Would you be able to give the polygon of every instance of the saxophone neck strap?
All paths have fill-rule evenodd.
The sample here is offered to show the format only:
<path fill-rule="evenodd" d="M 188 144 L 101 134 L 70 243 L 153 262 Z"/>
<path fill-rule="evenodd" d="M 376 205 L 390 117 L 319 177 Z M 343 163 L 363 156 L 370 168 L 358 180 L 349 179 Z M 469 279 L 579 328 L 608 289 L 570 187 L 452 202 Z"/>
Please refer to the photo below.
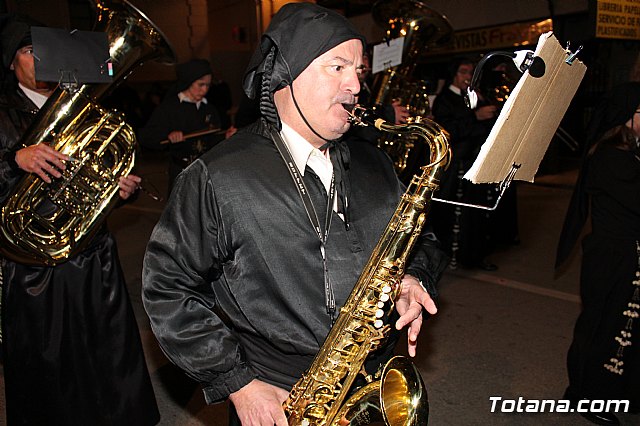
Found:
<path fill-rule="evenodd" d="M 308 217 L 313 227 L 320 242 L 320 250 L 323 261 L 323 269 L 326 310 L 330 317 L 332 324 L 335 320 L 335 314 L 336 310 L 334 292 L 329 278 L 325 247 L 331 224 L 333 206 L 336 194 L 335 185 L 335 175 L 332 176 L 327 203 L 324 228 L 321 228 L 320 222 L 312 201 L 302 177 L 288 148 L 284 142 L 280 134 L 272 125 L 268 125 L 271 137 L 285 163 L 305 208 Z"/>

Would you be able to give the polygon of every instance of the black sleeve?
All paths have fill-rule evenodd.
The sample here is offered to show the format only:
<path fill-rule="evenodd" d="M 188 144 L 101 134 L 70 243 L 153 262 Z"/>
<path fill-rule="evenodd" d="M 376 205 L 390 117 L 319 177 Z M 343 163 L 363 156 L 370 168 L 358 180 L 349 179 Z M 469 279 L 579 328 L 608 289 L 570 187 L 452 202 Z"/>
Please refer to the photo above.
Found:
<path fill-rule="evenodd" d="M 434 300 L 438 295 L 437 284 L 441 278 L 444 271 L 449 263 L 449 258 L 442 249 L 439 241 L 428 224 L 423 230 L 420 238 L 416 244 L 407 268 L 406 273 L 419 279 L 430 295 Z"/>
<path fill-rule="evenodd" d="M 257 375 L 245 361 L 239 343 L 230 329 L 216 312 L 216 301 L 212 285 L 220 279 L 221 269 L 219 234 L 222 227 L 217 211 L 214 191 L 207 169 L 201 161 L 196 161 L 179 176 L 169 201 L 151 236 L 144 258 L 142 292 L 143 303 L 150 320 L 152 329 L 162 349 L 171 361 L 204 386 L 205 399 L 210 403 L 221 401 L 254 379 Z"/>

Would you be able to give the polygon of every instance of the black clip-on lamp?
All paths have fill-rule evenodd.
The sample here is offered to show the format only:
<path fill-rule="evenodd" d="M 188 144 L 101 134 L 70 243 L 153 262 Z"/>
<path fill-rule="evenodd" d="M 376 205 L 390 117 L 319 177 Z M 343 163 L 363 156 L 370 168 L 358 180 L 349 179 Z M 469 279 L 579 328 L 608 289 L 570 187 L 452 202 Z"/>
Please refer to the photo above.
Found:
<path fill-rule="evenodd" d="M 542 77 L 545 73 L 546 66 L 543 59 L 537 56 L 534 56 L 534 52 L 530 50 L 521 50 L 515 52 L 497 51 L 491 52 L 485 55 L 480 61 L 476 67 L 470 84 L 464 97 L 466 103 L 469 108 L 473 109 L 477 106 L 478 98 L 475 88 L 481 77 L 483 67 L 487 60 L 494 56 L 504 56 L 512 59 L 519 71 L 523 73 L 528 70 L 531 76 L 537 78 Z"/>

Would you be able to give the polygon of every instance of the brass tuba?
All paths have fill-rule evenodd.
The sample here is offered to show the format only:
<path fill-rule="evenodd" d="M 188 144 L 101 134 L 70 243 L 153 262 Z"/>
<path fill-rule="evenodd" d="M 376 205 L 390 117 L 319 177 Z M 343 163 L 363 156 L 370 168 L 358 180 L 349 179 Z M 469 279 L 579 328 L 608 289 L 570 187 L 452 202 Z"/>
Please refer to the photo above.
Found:
<path fill-rule="evenodd" d="M 169 64 L 175 63 L 175 53 L 166 38 L 146 16 L 126 0 L 94 0 L 97 13 L 96 31 L 106 32 L 109 45 L 110 61 L 114 64 L 115 74 L 111 83 L 57 88 L 49 98 L 19 142 L 24 146 L 46 142 L 53 148 L 71 157 L 61 178 L 53 179 L 51 184 L 47 184 L 34 174 L 28 174 L 20 180 L 0 210 L 0 253 L 7 258 L 22 263 L 38 265 L 53 265 L 63 262 L 86 247 L 118 200 L 119 178 L 128 174 L 134 166 L 136 138 L 132 129 L 118 112 L 105 110 L 97 104 L 133 71 L 134 67 L 153 59 Z"/>
<path fill-rule="evenodd" d="M 451 157 L 447 133 L 430 119 L 422 123 L 399 126 L 388 124 L 381 119 L 370 122 L 370 112 L 356 106 L 352 118 L 356 124 L 372 124 L 379 130 L 422 138 L 430 146 L 430 163 L 422 167 L 421 174 L 414 176 L 357 282 L 310 368 L 294 386 L 283 406 L 290 425 L 317 426 L 385 424 L 391 426 L 421 426 L 427 423 L 429 409 L 427 393 L 417 368 L 406 357 L 394 357 L 385 366 L 377 380 L 366 376 L 369 383 L 357 390 L 351 397 L 347 398 L 357 376 L 364 371 L 363 365 L 368 355 L 378 347 L 388 335 L 390 327 L 387 323 L 401 289 L 401 280 L 404 274 L 407 260 L 423 227 L 433 194 L 439 188 L 439 177 L 449 164 Z"/>
<path fill-rule="evenodd" d="M 440 48 L 450 43 L 453 30 L 447 18 L 418 0 L 377 0 L 372 9 L 372 16 L 376 23 L 386 30 L 386 39 L 404 38 L 402 64 L 380 72 L 375 77 L 372 89 L 373 108 L 391 104 L 395 100 L 400 100 L 410 113 L 409 122 L 419 122 L 430 115 L 430 108 L 427 89 L 425 82 L 415 78 L 414 73 L 420 57 L 427 49 Z M 392 158 L 397 173 L 403 181 L 409 181 L 423 160 L 411 158 L 416 140 L 414 136 L 402 136 L 394 134 L 384 134 L 377 143 Z"/>

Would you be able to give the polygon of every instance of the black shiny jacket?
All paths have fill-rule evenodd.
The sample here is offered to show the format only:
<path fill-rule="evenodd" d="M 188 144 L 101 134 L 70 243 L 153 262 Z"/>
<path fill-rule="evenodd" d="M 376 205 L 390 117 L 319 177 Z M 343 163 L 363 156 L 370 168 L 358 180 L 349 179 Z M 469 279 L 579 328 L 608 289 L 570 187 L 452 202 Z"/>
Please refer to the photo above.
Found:
<path fill-rule="evenodd" d="M 11 151 L 17 150 L 19 147 L 20 137 L 33 121 L 38 109 L 34 103 L 17 87 L 9 89 L 0 94 L 0 204 L 4 201 L 9 194 L 11 189 L 23 173 L 12 169 L 5 157 Z"/>
<path fill-rule="evenodd" d="M 289 388 L 310 364 L 332 325 L 325 306 L 323 264 L 319 242 L 285 163 L 267 134 L 263 123 L 258 122 L 219 144 L 186 169 L 179 177 L 163 214 L 150 239 L 143 266 L 143 300 L 154 332 L 161 346 L 170 359 L 203 385 L 206 399 L 210 403 L 223 400 L 256 377 L 285 389 Z M 346 227 L 335 211 L 326 245 L 327 274 L 334 287 L 337 309 L 343 305 L 400 200 L 403 189 L 387 155 L 367 142 L 350 140 L 350 226 Z M 437 282 L 447 261 L 434 239 L 424 232 L 418 243 L 407 272 L 421 279 L 434 297 Z M 303 178 L 310 194 L 314 185 L 313 172 L 307 171 Z"/>

